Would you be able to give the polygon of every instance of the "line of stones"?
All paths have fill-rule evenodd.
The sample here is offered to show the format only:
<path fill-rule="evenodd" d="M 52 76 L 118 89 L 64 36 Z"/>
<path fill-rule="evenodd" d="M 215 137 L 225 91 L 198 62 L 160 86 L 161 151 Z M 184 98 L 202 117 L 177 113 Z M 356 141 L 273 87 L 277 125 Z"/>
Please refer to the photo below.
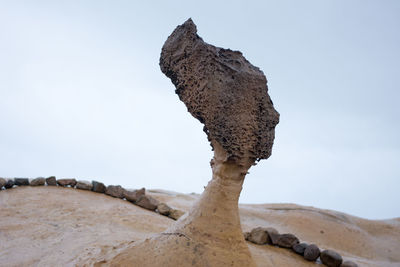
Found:
<path fill-rule="evenodd" d="M 288 233 L 284 234 L 280 234 L 275 228 L 269 227 L 268 228 L 262 227 L 258 227 L 251 230 L 251 232 L 245 232 L 244 236 L 246 240 L 259 245 L 263 245 L 267 244 L 277 246 L 282 248 L 286 248 L 291 249 L 296 253 L 303 256 L 305 260 L 312 261 L 317 261 L 318 257 L 323 264 L 329 267 L 357 267 L 358 265 L 351 261 L 344 261 L 341 255 L 336 252 L 332 250 L 326 250 L 320 251 L 319 247 L 314 244 L 300 243 L 299 239 L 295 235 Z"/>
<path fill-rule="evenodd" d="M 47 177 L 49 178 L 39 177 L 34 179 L 22 178 L 16 178 L 10 179 L 0 178 L 0 190 L 5 189 L 10 189 L 17 186 L 56 186 L 76 188 L 76 189 L 92 191 L 98 193 L 103 193 L 112 197 L 122 199 L 141 207 L 161 214 L 175 220 L 179 219 L 184 213 L 183 211 L 172 208 L 165 203 L 163 203 L 145 193 L 145 188 L 134 190 L 128 190 L 118 185 L 111 185 L 105 186 L 103 183 L 96 181 L 91 182 L 83 180 L 77 180 L 73 178 L 62 179 L 58 179 L 54 176 Z"/>

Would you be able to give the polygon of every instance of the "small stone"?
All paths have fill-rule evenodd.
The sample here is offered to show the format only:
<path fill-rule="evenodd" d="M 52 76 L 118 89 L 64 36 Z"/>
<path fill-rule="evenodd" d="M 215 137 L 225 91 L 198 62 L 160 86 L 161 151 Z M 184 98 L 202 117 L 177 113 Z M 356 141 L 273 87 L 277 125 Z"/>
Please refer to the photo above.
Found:
<path fill-rule="evenodd" d="M 278 237 L 277 244 L 279 247 L 288 248 L 292 248 L 295 244 L 299 243 L 299 241 L 297 237 L 292 234 L 282 234 Z"/>
<path fill-rule="evenodd" d="M 136 202 L 135 204 L 143 208 L 150 210 L 155 211 L 159 203 L 158 200 L 157 200 L 150 196 L 146 195 L 142 195 Z"/>
<path fill-rule="evenodd" d="M 339 266 L 342 267 L 357 267 L 359 266 L 355 263 L 351 261 L 345 261 Z"/>
<path fill-rule="evenodd" d="M 92 181 L 92 186 L 93 184 L 92 191 L 99 193 L 104 193 L 106 189 L 105 185 L 103 183 L 95 181 Z"/>
<path fill-rule="evenodd" d="M 180 210 L 174 209 L 173 208 L 170 212 L 170 213 L 168 217 L 173 218 L 171 219 L 177 220 L 185 214 L 185 212 Z"/>
<path fill-rule="evenodd" d="M 105 194 L 116 198 L 124 198 L 124 189 L 119 185 L 110 185 L 106 187 Z"/>
<path fill-rule="evenodd" d="M 304 255 L 304 253 L 305 249 L 309 246 L 308 245 L 307 243 L 298 243 L 300 244 L 295 244 L 292 248 L 296 253 L 300 255 Z"/>
<path fill-rule="evenodd" d="M 314 244 L 310 244 L 304 251 L 304 259 L 308 260 L 309 261 L 316 261 L 320 254 L 320 249 Z"/>
<path fill-rule="evenodd" d="M 0 191 L 4 185 L 5 187 L 6 181 L 7 183 L 6 179 L 2 178 L 0 178 Z"/>
<path fill-rule="evenodd" d="M 168 205 L 164 203 L 160 203 L 159 205 L 158 203 L 157 209 L 158 213 L 162 215 L 167 216 L 170 214 L 171 209 L 172 208 L 168 206 Z"/>
<path fill-rule="evenodd" d="M 46 182 L 48 186 L 56 186 L 57 184 L 56 178 L 55 176 L 51 176 L 47 178 L 46 177 Z"/>
<path fill-rule="evenodd" d="M 13 187 L 14 185 L 14 180 L 13 179 L 9 179 L 5 182 L 7 183 L 3 186 L 7 189 L 9 189 Z"/>
<path fill-rule="evenodd" d="M 40 177 L 33 179 L 30 183 L 31 186 L 41 186 L 45 185 L 46 180 L 44 179 L 46 178 Z"/>
<path fill-rule="evenodd" d="M 93 185 L 92 184 L 91 182 L 84 180 L 81 180 L 77 181 L 76 187 L 77 189 L 86 190 L 92 190 Z"/>
<path fill-rule="evenodd" d="M 58 179 L 57 181 L 58 185 L 66 187 L 67 186 L 75 187 L 73 186 L 75 186 L 77 182 L 76 179 L 72 178 L 67 178 L 63 179 Z"/>
<path fill-rule="evenodd" d="M 341 266 L 343 260 L 340 254 L 332 250 L 325 250 L 321 252 L 320 257 L 322 263 L 329 267 L 337 267 Z"/>
<path fill-rule="evenodd" d="M 266 227 L 268 228 L 265 228 L 265 230 L 268 235 L 267 243 L 269 244 L 273 244 L 272 239 L 271 235 L 275 237 L 275 241 L 277 241 L 277 237 L 279 236 L 279 232 L 274 228 L 270 227 Z"/>
<path fill-rule="evenodd" d="M 250 236 L 250 232 L 244 232 L 243 235 L 244 235 L 244 239 L 248 241 Z"/>
<path fill-rule="evenodd" d="M 268 235 L 265 228 L 261 227 L 257 227 L 257 228 L 252 229 L 250 233 L 249 241 L 256 244 L 261 245 L 265 244 L 267 243 Z"/>
<path fill-rule="evenodd" d="M 279 233 L 271 232 L 269 233 L 268 234 L 272 245 L 278 245 L 278 242 L 280 235 Z"/>
<path fill-rule="evenodd" d="M 29 184 L 29 179 L 27 178 L 14 178 L 14 184 L 18 186 L 28 186 Z"/>
<path fill-rule="evenodd" d="M 124 189 L 124 197 L 126 200 L 131 202 L 134 203 L 143 195 L 145 195 L 145 188 L 143 188 L 141 189 L 132 191 Z"/>

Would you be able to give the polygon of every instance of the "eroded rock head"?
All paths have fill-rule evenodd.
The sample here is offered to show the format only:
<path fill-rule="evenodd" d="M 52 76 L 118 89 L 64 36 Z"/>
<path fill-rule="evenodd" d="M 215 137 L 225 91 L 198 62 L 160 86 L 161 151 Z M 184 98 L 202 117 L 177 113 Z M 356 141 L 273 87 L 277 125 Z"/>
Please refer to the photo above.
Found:
<path fill-rule="evenodd" d="M 160 66 L 163 73 L 171 79 L 176 88 L 176 92 L 187 107 L 189 112 L 204 125 L 204 129 L 212 146 L 217 142 L 221 145 L 226 152 L 228 161 L 239 162 L 243 159 L 257 160 L 266 159 L 271 155 L 275 132 L 275 127 L 279 121 L 279 113 L 274 109 L 273 104 L 268 94 L 267 80 L 263 72 L 245 59 L 241 52 L 216 47 L 205 42 L 197 34 L 196 24 L 190 19 L 176 28 L 166 41 L 162 49 L 160 60 Z"/>

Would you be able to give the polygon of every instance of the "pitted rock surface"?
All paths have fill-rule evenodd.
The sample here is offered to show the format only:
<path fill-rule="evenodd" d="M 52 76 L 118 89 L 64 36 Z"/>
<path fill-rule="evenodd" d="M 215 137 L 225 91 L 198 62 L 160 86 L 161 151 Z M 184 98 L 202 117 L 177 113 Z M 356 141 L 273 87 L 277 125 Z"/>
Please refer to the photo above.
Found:
<path fill-rule="evenodd" d="M 183 24 L 178 26 L 168 38 L 162 49 L 160 60 L 160 66 L 163 73 L 170 78 L 176 88 L 176 92 L 187 107 L 189 112 L 202 123 L 209 140 L 215 140 L 222 146 L 227 153 L 227 159 L 233 162 L 240 162 L 240 159 L 247 158 L 255 160 L 266 159 L 270 156 L 275 134 L 275 127 L 279 121 L 279 113 L 274 109 L 273 104 L 268 94 L 267 79 L 261 70 L 245 59 L 241 52 L 216 47 L 205 42 L 197 34 L 196 26 L 190 18 Z"/>

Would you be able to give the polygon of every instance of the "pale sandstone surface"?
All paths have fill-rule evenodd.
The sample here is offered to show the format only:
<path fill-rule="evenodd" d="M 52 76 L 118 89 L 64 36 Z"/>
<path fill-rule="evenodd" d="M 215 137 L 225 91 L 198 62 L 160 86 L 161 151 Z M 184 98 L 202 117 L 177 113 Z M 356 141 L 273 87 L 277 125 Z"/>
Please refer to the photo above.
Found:
<path fill-rule="evenodd" d="M 134 244 L 163 231 L 174 224 L 173 220 L 154 212 L 143 209 L 123 200 L 92 192 L 60 187 L 21 187 L 0 191 L 0 266 L 91 266 L 95 264 L 107 266 L 108 260 Z M 381 221 L 367 220 L 337 212 L 290 204 L 265 204 L 263 205 L 239 205 L 241 222 L 243 231 L 248 231 L 255 227 L 274 227 L 281 233 L 293 233 L 302 241 L 316 244 L 322 249 L 333 249 L 340 253 L 345 260 L 353 260 L 361 266 L 390 267 L 400 266 L 400 218 Z M 257 266 L 324 266 L 305 261 L 302 257 L 289 250 L 267 245 L 259 246 L 247 242 Z M 160 190 L 149 190 L 147 193 L 172 207 L 188 211 L 198 196 L 194 194 L 187 195 Z"/>

